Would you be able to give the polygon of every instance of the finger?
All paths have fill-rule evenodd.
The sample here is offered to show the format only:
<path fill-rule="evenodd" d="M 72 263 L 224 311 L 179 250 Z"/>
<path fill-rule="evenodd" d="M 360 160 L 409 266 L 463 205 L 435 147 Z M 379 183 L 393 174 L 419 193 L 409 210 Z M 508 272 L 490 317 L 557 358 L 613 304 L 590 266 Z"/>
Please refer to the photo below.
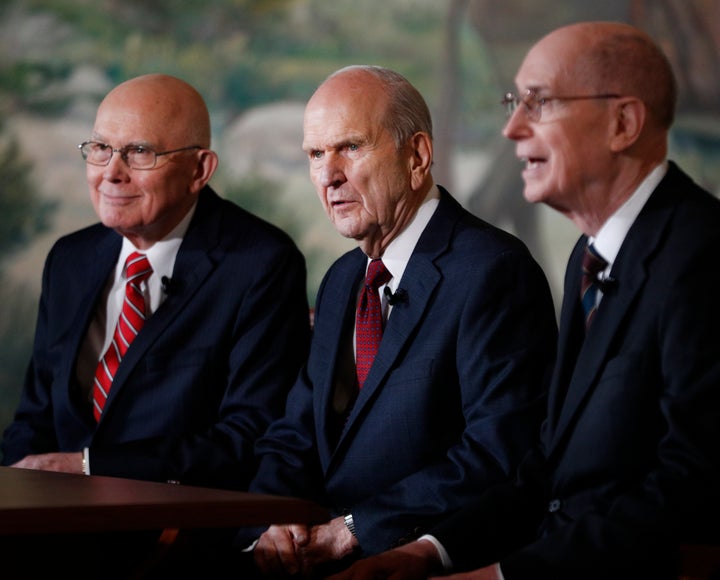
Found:
<path fill-rule="evenodd" d="M 300 560 L 296 552 L 292 534 L 289 526 L 271 526 L 261 537 L 255 549 L 255 557 L 257 566 L 263 573 L 281 577 L 296 574 L 300 568 Z"/>
<path fill-rule="evenodd" d="M 301 524 L 292 524 L 287 526 L 289 532 L 296 546 L 305 546 L 310 540 L 310 535 L 309 530 L 307 525 Z"/>

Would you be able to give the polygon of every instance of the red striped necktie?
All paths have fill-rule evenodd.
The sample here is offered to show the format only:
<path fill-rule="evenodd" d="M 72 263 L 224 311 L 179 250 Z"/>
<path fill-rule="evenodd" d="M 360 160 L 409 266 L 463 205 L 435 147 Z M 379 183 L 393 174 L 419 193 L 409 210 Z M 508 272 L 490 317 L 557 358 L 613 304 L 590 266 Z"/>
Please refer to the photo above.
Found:
<path fill-rule="evenodd" d="M 146 316 L 145 299 L 140 287 L 142 282 L 152 274 L 152 268 L 146 256 L 134 251 L 127 259 L 125 264 L 126 270 L 126 279 L 125 296 L 120 316 L 114 332 L 112 341 L 96 369 L 93 390 L 93 414 L 98 422 L 103 409 L 114 377 L 121 361 L 130 345 L 144 324 Z"/>

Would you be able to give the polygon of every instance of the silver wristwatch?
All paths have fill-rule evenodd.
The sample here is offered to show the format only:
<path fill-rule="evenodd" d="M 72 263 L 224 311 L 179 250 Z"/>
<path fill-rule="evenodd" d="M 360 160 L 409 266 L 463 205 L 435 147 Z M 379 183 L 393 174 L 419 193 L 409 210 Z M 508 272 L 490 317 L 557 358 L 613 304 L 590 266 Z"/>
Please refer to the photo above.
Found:
<path fill-rule="evenodd" d="M 350 531 L 353 536 L 356 536 L 356 533 L 354 521 L 352 514 L 348 514 L 344 516 L 344 521 L 345 525 L 349 531 Z"/>

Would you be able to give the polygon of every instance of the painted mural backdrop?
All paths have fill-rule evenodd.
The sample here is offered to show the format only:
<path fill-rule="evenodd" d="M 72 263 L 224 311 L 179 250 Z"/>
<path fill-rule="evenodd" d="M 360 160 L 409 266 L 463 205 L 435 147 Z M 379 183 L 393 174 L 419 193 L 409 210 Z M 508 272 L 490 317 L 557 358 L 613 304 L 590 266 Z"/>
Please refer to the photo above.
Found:
<path fill-rule="evenodd" d="M 433 110 L 436 144 L 435 180 L 449 188 L 471 211 L 520 235 L 546 269 L 558 301 L 562 272 L 575 235 L 573 227 L 543 208 L 530 206 L 522 199 L 518 164 L 500 133 L 504 119 L 499 102 L 529 44 L 559 24 L 586 19 L 620 20 L 640 25 L 659 40 L 678 69 L 682 90 L 678 123 L 672 137 L 673 154 L 703 185 L 720 194 L 720 2 L 713 0 L 608 0 L 590 3 L 562 0 L 281 0 L 4 0 L 0 6 L 0 431 L 8 423 L 16 403 L 30 351 L 43 259 L 53 241 L 60 235 L 95 221 L 84 180 L 84 167 L 75 145 L 88 138 L 99 99 L 116 83 L 146 72 L 166 72 L 187 79 L 204 94 L 212 112 L 214 143 L 222 162 L 212 185 L 221 193 L 286 229 L 305 252 L 309 267 L 308 296 L 312 301 L 324 269 L 352 243 L 340 239 L 327 222 L 309 182 L 301 145 L 303 104 L 317 84 L 334 69 L 352 63 L 382 64 L 402 72 L 423 91 Z"/>

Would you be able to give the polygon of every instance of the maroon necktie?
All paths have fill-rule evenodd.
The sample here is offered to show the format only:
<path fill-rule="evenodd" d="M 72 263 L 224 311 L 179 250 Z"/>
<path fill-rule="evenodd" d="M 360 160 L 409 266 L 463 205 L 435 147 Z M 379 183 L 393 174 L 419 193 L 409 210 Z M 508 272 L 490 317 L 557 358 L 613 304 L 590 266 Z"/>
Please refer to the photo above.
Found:
<path fill-rule="evenodd" d="M 382 306 L 378 288 L 388 282 L 392 276 L 379 258 L 370 262 L 367 272 L 356 315 L 356 366 L 359 389 L 362 387 L 372 365 L 382 337 L 383 327 Z"/>
<path fill-rule="evenodd" d="M 149 262 L 144 254 L 134 252 L 126 260 L 126 281 L 125 296 L 120 316 L 114 332 L 112 341 L 96 369 L 93 390 L 93 412 L 96 420 L 99 420 L 113 380 L 121 360 L 132 342 L 144 324 L 145 320 L 145 300 L 140 287 L 141 283 L 153 273 Z"/>
<path fill-rule="evenodd" d="M 596 310 L 597 298 L 597 293 L 599 285 L 598 275 L 605 270 L 608 264 L 597 252 L 592 245 L 587 245 L 584 253 L 582 265 L 581 296 L 581 300 L 585 316 L 585 321 L 586 329 L 589 328 Z"/>

